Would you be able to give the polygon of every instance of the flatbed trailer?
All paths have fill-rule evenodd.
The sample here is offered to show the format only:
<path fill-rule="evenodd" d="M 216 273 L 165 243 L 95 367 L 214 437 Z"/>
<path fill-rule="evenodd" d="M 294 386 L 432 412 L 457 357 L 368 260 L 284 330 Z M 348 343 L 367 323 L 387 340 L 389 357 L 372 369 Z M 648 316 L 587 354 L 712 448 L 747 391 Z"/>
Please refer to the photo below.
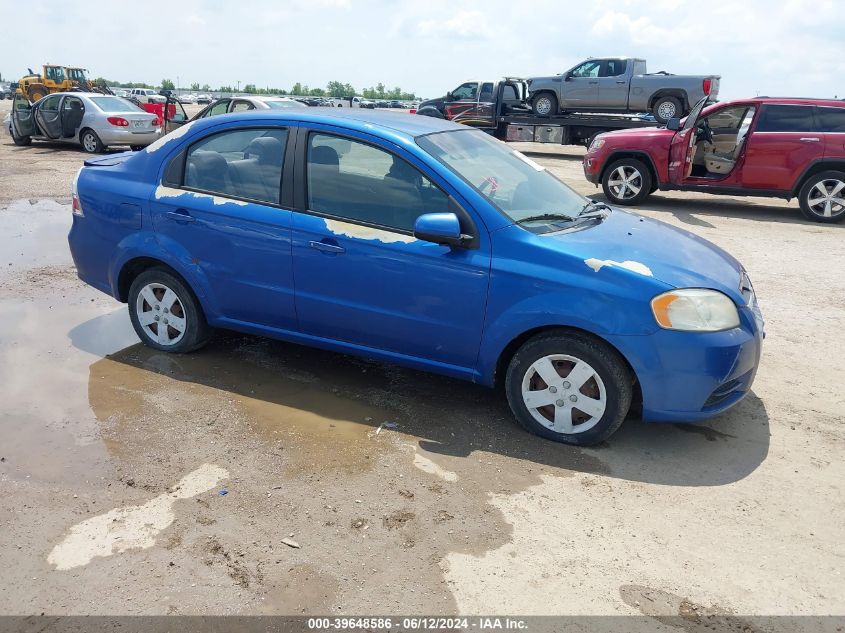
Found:
<path fill-rule="evenodd" d="M 595 136 L 600 133 L 615 130 L 659 126 L 658 122 L 649 114 L 622 114 L 570 113 L 540 116 L 532 113 L 526 79 L 507 77 L 494 84 L 495 88 L 483 98 L 446 101 L 438 107 L 423 105 L 416 113 L 422 115 L 444 118 L 484 130 L 502 140 L 516 142 L 531 142 L 589 146 Z"/>
<path fill-rule="evenodd" d="M 531 142 L 589 146 L 595 136 L 603 132 L 615 130 L 658 126 L 657 120 L 644 116 L 634 115 L 571 114 L 543 116 L 510 114 L 500 116 L 494 135 L 501 140 L 512 142 Z"/>

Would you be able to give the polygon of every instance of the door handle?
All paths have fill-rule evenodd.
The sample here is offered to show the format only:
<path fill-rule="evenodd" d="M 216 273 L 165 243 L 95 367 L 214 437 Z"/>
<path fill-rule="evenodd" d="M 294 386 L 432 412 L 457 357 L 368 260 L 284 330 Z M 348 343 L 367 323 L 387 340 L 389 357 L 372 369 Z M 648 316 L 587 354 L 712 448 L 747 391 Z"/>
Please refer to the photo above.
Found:
<path fill-rule="evenodd" d="M 191 223 L 195 221 L 195 218 L 189 214 L 186 210 L 180 208 L 179 210 L 167 212 L 167 217 L 180 223 Z"/>
<path fill-rule="evenodd" d="M 598 82 L 596 81 L 590 81 L 589 84 L 598 84 Z"/>
<path fill-rule="evenodd" d="M 328 242 L 322 241 L 310 241 L 309 244 L 310 247 L 323 252 L 335 254 L 345 253 L 345 248 L 335 243 Z"/>
<path fill-rule="evenodd" d="M 805 142 L 816 142 L 820 141 L 820 138 L 816 137 L 802 137 L 798 140 Z"/>
<path fill-rule="evenodd" d="M 619 81 L 617 81 L 614 83 L 621 84 L 626 84 L 627 82 L 623 80 Z"/>

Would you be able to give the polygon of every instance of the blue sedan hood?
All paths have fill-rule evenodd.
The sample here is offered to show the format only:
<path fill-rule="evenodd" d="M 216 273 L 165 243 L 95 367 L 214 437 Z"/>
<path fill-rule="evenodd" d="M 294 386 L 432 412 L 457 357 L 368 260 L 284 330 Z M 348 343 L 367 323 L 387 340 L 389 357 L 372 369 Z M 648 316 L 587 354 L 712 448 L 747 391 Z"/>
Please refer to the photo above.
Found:
<path fill-rule="evenodd" d="M 625 269 L 655 279 L 675 288 L 688 287 L 714 288 L 730 296 L 736 301 L 743 302 L 739 283 L 743 268 L 735 258 L 714 244 L 689 232 L 658 221 L 615 208 L 602 222 L 585 230 L 541 235 L 540 239 L 553 241 L 571 257 L 581 259 L 599 275 L 605 267 Z"/>

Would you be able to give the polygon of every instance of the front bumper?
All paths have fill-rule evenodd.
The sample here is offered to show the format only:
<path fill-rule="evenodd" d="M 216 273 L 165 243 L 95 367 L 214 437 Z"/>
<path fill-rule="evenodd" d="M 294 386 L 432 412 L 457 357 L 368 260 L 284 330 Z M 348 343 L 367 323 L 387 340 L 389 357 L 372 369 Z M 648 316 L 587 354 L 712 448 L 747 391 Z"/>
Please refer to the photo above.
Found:
<path fill-rule="evenodd" d="M 601 162 L 595 157 L 588 154 L 584 156 L 583 163 L 583 167 L 585 178 L 590 182 L 594 184 L 598 184 L 600 180 L 601 166 Z"/>
<path fill-rule="evenodd" d="M 721 332 L 699 333 L 660 330 L 649 336 L 616 336 L 610 340 L 630 362 L 637 376 L 642 393 L 643 417 L 644 421 L 667 422 L 695 422 L 713 417 L 736 405 L 750 391 L 759 363 L 764 335 L 762 321 L 756 308 L 746 307 L 740 309 L 741 327 Z"/>
<path fill-rule="evenodd" d="M 96 131 L 101 140 L 104 145 L 118 145 L 145 146 L 150 144 L 159 139 L 161 135 L 160 128 L 138 132 L 134 132 L 129 130 L 118 128 L 112 129 L 100 129 Z"/>

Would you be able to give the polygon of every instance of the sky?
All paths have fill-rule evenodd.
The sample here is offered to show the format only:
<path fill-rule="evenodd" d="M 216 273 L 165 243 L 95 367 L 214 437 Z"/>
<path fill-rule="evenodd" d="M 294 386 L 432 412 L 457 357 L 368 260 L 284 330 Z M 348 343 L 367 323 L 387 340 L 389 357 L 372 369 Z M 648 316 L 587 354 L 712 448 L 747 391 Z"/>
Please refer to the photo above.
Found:
<path fill-rule="evenodd" d="M 158 84 L 166 77 L 186 88 L 192 81 L 213 86 L 247 84 L 288 89 L 297 81 L 315 88 L 335 79 L 361 90 L 381 82 L 390 89 L 395 85 L 424 97 L 439 96 L 468 79 L 550 75 L 563 72 L 588 56 L 632 56 L 646 58 L 650 72 L 664 70 L 680 74 L 721 74 L 720 100 L 759 95 L 845 98 L 845 40 L 839 33 L 844 0 L 737 0 L 698 2 L 675 0 L 514 0 L 407 0 L 181 0 L 149 3 L 90 0 L 27 0 L 24 17 L 20 0 L 0 0 L 0 23 L 8 27 L 23 19 L 28 28 L 5 28 L 0 39 L 0 72 L 5 80 L 13 80 L 46 62 L 88 68 L 93 77 Z"/>

